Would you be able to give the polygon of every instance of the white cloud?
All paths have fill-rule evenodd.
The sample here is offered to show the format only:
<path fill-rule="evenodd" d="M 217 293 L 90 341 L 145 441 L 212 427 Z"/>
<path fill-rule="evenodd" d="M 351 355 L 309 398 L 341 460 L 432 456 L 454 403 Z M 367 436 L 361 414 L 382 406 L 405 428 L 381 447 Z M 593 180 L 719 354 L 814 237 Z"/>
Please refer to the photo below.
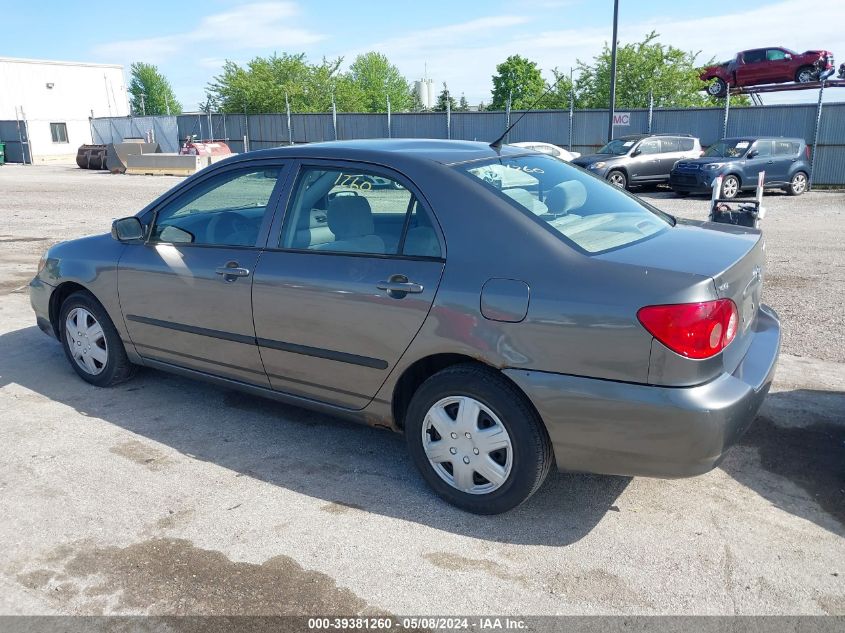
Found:
<path fill-rule="evenodd" d="M 117 41 L 96 46 L 93 51 L 98 57 L 123 60 L 140 60 L 157 63 L 170 59 L 176 54 L 214 51 L 267 50 L 294 50 L 308 46 L 325 39 L 324 35 L 295 26 L 294 22 L 300 13 L 298 4 L 288 1 L 248 3 L 225 12 L 204 16 L 196 27 L 190 31 L 141 39 Z"/>
<path fill-rule="evenodd" d="M 425 65 L 429 76 L 439 83 L 445 81 L 454 92 L 464 92 L 472 103 L 490 100 L 491 80 L 496 65 L 512 54 L 519 54 L 537 62 L 549 79 L 552 67 L 566 70 L 579 60 L 589 61 L 601 51 L 603 44 L 611 38 L 610 14 L 606 28 L 584 28 L 573 25 L 563 29 L 545 29 L 528 14 L 482 18 L 458 25 L 409 32 L 374 44 L 365 49 L 384 52 L 409 79 L 421 76 Z M 641 20 L 637 18 L 635 4 L 622 5 L 619 38 L 623 43 L 640 41 L 651 29 L 658 32 L 662 43 L 701 53 L 699 60 L 703 62 L 710 58 L 728 59 L 739 50 L 766 45 L 784 45 L 800 51 L 816 48 L 834 49 L 843 42 L 842 27 L 836 20 L 806 19 L 806 0 L 784 0 L 777 3 L 746 10 L 727 10 L 718 14 L 711 12 L 707 17 Z M 348 62 L 360 50 L 345 53 Z M 774 102 L 779 97 L 771 96 L 766 102 Z"/>

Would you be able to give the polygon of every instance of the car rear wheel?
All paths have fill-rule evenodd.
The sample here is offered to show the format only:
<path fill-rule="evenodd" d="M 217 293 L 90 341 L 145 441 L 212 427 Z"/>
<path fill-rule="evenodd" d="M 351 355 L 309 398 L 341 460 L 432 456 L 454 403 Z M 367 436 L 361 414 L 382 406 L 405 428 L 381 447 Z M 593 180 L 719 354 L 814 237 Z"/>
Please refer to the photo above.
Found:
<path fill-rule="evenodd" d="M 726 82 L 721 78 L 716 77 L 707 87 L 707 91 L 710 96 L 717 97 L 722 97 L 726 95 L 728 87 Z"/>
<path fill-rule="evenodd" d="M 732 175 L 729 175 L 724 178 L 722 182 L 720 197 L 722 198 L 729 199 L 735 198 L 739 194 L 740 188 L 740 184 L 738 178 Z"/>
<path fill-rule="evenodd" d="M 793 177 L 787 190 L 788 195 L 797 196 L 802 194 L 807 190 L 808 180 L 807 174 L 803 172 L 797 172 Z"/>
<path fill-rule="evenodd" d="M 611 184 L 622 189 L 627 189 L 627 178 L 624 172 L 617 170 L 613 170 L 608 173 L 607 177 L 607 181 Z"/>
<path fill-rule="evenodd" d="M 804 66 L 799 68 L 795 76 L 795 83 L 808 83 L 812 82 L 816 80 L 814 70 L 812 66 Z"/>
<path fill-rule="evenodd" d="M 107 313 L 91 294 L 84 292 L 77 292 L 70 295 L 61 306 L 59 318 L 60 333 L 65 353 L 72 367 L 83 380 L 100 387 L 109 387 L 128 380 L 134 373 L 135 366 L 129 361 L 120 337 Z"/>
<path fill-rule="evenodd" d="M 412 459 L 430 486 L 448 502 L 464 510 L 478 514 L 498 514 L 516 507 L 533 495 L 546 478 L 553 460 L 551 444 L 542 421 L 521 392 L 498 372 L 485 367 L 468 364 L 454 366 L 437 373 L 424 382 L 413 396 L 405 420 L 405 436 Z"/>

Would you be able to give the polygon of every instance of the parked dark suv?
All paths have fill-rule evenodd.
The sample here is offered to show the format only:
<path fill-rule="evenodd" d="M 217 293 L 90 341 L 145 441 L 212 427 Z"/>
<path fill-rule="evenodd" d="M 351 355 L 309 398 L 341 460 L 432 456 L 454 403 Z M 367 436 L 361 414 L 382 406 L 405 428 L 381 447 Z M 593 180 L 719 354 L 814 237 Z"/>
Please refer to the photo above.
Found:
<path fill-rule="evenodd" d="M 670 134 L 624 136 L 611 141 L 594 154 L 584 155 L 570 162 L 587 169 L 596 175 L 606 178 L 610 183 L 621 188 L 628 188 L 632 185 L 664 183 L 668 182 L 670 170 L 678 160 L 696 158 L 701 155 L 700 140 L 689 135 Z"/>
<path fill-rule="evenodd" d="M 733 198 L 744 190 L 756 189 L 759 172 L 765 172 L 764 183 L 765 188 L 783 188 L 791 195 L 800 195 L 807 189 L 809 169 L 809 149 L 804 140 L 799 138 L 767 137 L 740 137 L 723 139 L 709 147 L 701 158 L 679 161 L 671 172 L 669 184 L 678 195 L 687 195 L 691 193 L 711 193 L 713 180 L 718 176 L 723 176 L 721 198 Z"/>

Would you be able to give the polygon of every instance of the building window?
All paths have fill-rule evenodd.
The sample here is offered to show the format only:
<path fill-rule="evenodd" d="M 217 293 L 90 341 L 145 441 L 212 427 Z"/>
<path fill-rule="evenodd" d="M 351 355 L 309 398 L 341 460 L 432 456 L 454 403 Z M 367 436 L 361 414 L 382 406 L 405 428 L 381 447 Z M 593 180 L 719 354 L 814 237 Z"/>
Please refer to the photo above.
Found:
<path fill-rule="evenodd" d="M 51 134 L 53 143 L 67 143 L 68 141 L 66 123 L 50 123 Z"/>

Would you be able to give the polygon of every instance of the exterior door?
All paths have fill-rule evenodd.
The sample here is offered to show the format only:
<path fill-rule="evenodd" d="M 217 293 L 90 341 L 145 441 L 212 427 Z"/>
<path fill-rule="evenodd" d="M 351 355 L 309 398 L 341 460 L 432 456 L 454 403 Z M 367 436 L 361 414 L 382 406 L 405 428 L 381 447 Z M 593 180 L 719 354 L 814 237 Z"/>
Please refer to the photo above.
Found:
<path fill-rule="evenodd" d="M 392 172 L 336 162 L 302 165 L 294 186 L 276 248 L 269 248 L 263 253 L 254 278 L 253 295 L 255 330 L 263 361 L 273 389 L 353 409 L 366 407 L 419 330 L 432 305 L 444 265 L 445 250 L 435 222 L 408 181 Z"/>
<path fill-rule="evenodd" d="M 633 158 L 631 169 L 632 180 L 648 180 L 659 179 L 662 173 L 661 158 L 661 143 L 660 139 L 652 138 L 641 142 L 637 149 L 639 154 Z"/>
<path fill-rule="evenodd" d="M 766 49 L 757 49 L 742 53 L 743 63 L 737 65 L 736 73 L 738 86 L 751 85 L 763 83 L 767 82 L 766 69 Z"/>
<path fill-rule="evenodd" d="M 755 152 L 754 157 L 746 159 L 743 171 L 744 172 L 742 186 L 749 188 L 756 187 L 758 176 L 760 172 L 765 172 L 765 178 L 764 183 L 771 183 L 772 175 L 771 171 L 774 166 L 772 140 L 757 140 L 750 149 L 749 152 Z"/>
<path fill-rule="evenodd" d="M 685 153 L 682 151 L 681 144 L 682 139 L 675 137 L 664 137 L 660 139 L 661 145 L 661 152 L 659 156 L 659 160 L 660 170 L 658 175 L 663 179 L 668 180 L 670 172 L 677 161 L 685 157 Z"/>
<path fill-rule="evenodd" d="M 256 342 L 252 320 L 251 285 L 260 250 L 258 246 L 266 238 L 281 179 L 282 167 L 277 163 L 226 170 L 210 176 L 181 192 L 158 209 L 146 243 L 128 245 L 119 263 L 118 282 L 121 306 L 130 338 L 141 356 L 240 381 L 269 387 Z"/>

